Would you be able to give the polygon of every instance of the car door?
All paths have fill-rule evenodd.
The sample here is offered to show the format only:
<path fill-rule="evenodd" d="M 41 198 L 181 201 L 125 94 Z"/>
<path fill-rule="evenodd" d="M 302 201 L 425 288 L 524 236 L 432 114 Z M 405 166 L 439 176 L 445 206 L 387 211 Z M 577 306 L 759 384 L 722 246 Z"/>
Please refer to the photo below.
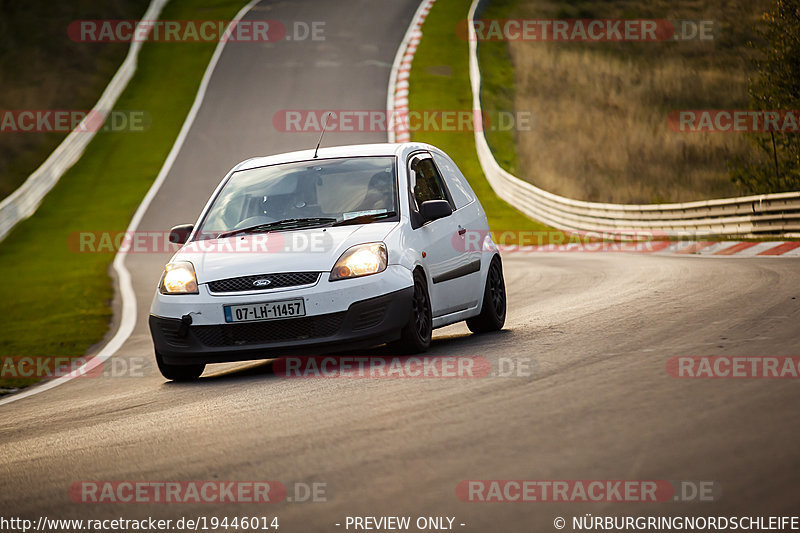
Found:
<path fill-rule="evenodd" d="M 445 186 L 449 193 L 455 207 L 453 216 L 457 224 L 458 231 L 454 238 L 454 245 L 468 255 L 468 261 L 475 269 L 478 264 L 486 266 L 491 259 L 491 254 L 487 253 L 483 246 L 484 239 L 489 236 L 489 227 L 485 213 L 470 185 L 455 163 L 444 153 L 433 151 L 432 153 L 436 166 L 444 179 Z M 468 299 L 469 307 L 474 307 L 482 297 L 484 289 L 481 279 L 480 273 L 471 273 L 468 281 Z"/>
<path fill-rule="evenodd" d="M 475 290 L 471 285 L 480 284 L 480 261 L 475 262 L 463 246 L 458 246 L 458 241 L 466 231 L 464 226 L 459 224 L 460 216 L 445 182 L 430 153 L 426 152 L 417 152 L 410 156 L 408 162 L 409 188 L 408 194 L 413 231 L 420 237 L 425 255 L 424 261 L 430 276 L 429 292 L 431 297 L 433 316 L 437 317 L 463 310 L 476 305 Z M 447 200 L 455 211 L 449 216 L 425 223 L 419 212 L 419 205 L 428 200 Z"/>

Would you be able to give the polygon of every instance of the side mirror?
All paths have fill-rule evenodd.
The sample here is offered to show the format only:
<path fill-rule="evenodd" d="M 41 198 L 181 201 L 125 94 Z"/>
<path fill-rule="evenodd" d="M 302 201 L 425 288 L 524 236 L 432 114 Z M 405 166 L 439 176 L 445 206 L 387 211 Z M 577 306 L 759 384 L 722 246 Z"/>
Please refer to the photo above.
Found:
<path fill-rule="evenodd" d="M 430 200 L 423 202 L 420 206 L 420 213 L 425 222 L 427 222 L 449 216 L 452 214 L 452 209 L 448 201 L 444 200 Z"/>
<path fill-rule="evenodd" d="M 169 242 L 175 244 L 185 244 L 187 241 L 194 228 L 193 224 L 183 224 L 171 228 L 169 235 Z"/>

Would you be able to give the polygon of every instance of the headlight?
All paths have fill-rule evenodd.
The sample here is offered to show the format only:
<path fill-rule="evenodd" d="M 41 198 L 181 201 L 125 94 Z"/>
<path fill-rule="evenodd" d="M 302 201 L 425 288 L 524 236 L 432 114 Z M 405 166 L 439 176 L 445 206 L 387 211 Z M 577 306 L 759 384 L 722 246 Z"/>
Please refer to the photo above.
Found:
<path fill-rule="evenodd" d="M 378 273 L 385 270 L 388 262 L 388 257 L 386 247 L 383 243 L 371 243 L 354 246 L 345 251 L 335 264 L 331 272 L 330 281 L 363 276 Z"/>
<path fill-rule="evenodd" d="M 198 289 L 196 275 L 192 263 L 185 261 L 179 261 L 167 264 L 160 284 L 159 289 L 162 294 L 198 294 Z"/>

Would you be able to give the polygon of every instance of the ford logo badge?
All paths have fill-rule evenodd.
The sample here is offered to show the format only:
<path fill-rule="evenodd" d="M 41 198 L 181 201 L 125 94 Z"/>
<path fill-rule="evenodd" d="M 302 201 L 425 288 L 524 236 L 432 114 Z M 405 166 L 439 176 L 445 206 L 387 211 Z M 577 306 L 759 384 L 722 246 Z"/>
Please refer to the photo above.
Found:
<path fill-rule="evenodd" d="M 259 287 L 263 287 L 268 285 L 272 282 L 271 281 L 270 279 L 258 279 L 254 281 L 253 282 L 253 286 Z"/>

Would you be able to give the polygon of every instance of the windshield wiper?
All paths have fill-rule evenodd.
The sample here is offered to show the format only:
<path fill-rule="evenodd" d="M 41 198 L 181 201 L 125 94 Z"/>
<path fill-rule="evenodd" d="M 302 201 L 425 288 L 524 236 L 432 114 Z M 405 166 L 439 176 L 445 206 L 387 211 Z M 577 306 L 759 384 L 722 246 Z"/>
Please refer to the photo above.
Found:
<path fill-rule="evenodd" d="M 267 232 L 276 230 L 297 229 L 307 227 L 331 224 L 335 222 L 336 218 L 320 217 L 311 217 L 309 218 L 294 218 L 259 224 L 253 226 L 242 228 L 220 233 L 216 238 L 224 238 L 243 233 Z"/>
<path fill-rule="evenodd" d="M 390 212 L 367 214 L 363 215 L 352 218 L 339 221 L 332 224 L 332 226 L 340 226 L 358 224 L 367 223 L 378 220 L 392 217 L 398 214 L 394 211 L 388 211 Z"/>

